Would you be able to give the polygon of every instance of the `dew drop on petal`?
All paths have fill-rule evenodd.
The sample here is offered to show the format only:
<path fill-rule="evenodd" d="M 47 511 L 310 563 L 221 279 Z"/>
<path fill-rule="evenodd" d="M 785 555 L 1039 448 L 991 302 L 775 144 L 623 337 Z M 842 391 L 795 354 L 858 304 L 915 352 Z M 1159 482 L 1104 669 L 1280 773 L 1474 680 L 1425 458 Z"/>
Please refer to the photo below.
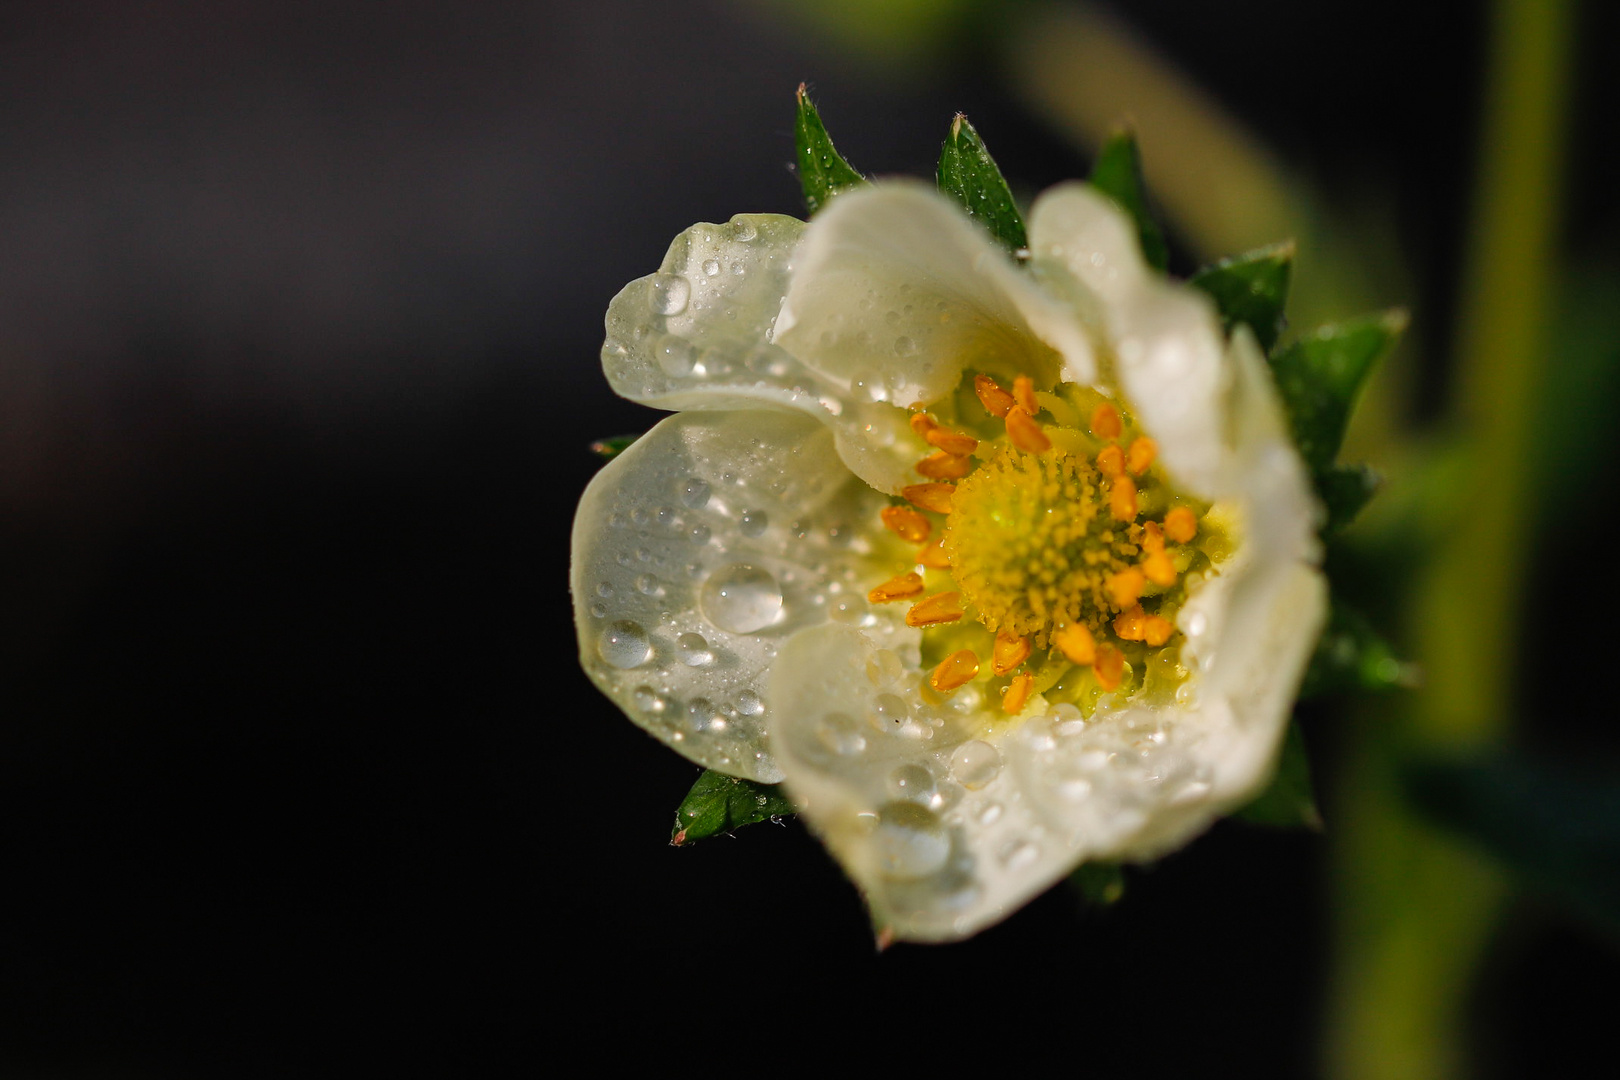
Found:
<path fill-rule="evenodd" d="M 602 631 L 598 639 L 598 651 L 603 660 L 615 667 L 623 669 L 633 668 L 645 663 L 652 653 L 648 635 L 640 625 L 632 621 L 620 620 L 611 624 Z"/>
<path fill-rule="evenodd" d="M 677 315 L 686 309 L 690 294 L 690 285 L 686 278 L 679 275 L 658 274 L 653 277 L 651 288 L 651 305 L 657 313 L 667 316 Z"/>
<path fill-rule="evenodd" d="M 647 596 L 655 597 L 661 595 L 663 591 L 661 583 L 655 575 L 648 573 L 639 576 L 636 583 L 638 591 Z"/>
<path fill-rule="evenodd" d="M 766 513 L 757 509 L 744 512 L 739 521 L 739 529 L 745 537 L 756 538 L 763 534 L 768 524 L 768 519 Z"/>
<path fill-rule="evenodd" d="M 688 715 L 691 728 L 698 732 L 705 732 L 717 734 L 725 731 L 728 725 L 725 717 L 708 699 L 700 697 L 692 700 L 688 706 Z"/>
<path fill-rule="evenodd" d="M 656 714 L 664 712 L 668 702 L 652 687 L 644 684 L 635 688 L 633 692 L 633 700 L 637 708 L 642 711 Z"/>
<path fill-rule="evenodd" d="M 844 712 L 831 712 L 824 715 L 816 725 L 817 740 L 827 749 L 840 756 L 852 756 L 860 753 L 866 748 L 866 739 L 859 733 L 855 719 Z"/>
<path fill-rule="evenodd" d="M 670 334 L 660 341 L 655 351 L 655 358 L 660 368 L 667 374 L 673 377 L 684 377 L 692 372 L 695 362 L 695 350 L 688 341 Z"/>
<path fill-rule="evenodd" d="M 705 275 L 711 277 L 716 276 L 720 270 L 720 265 L 717 259 L 706 259 L 702 264 L 702 270 Z"/>
<path fill-rule="evenodd" d="M 700 523 L 693 526 L 689 534 L 690 538 L 694 544 L 701 545 L 706 544 L 712 535 L 712 531 L 708 525 Z"/>
<path fill-rule="evenodd" d="M 947 832 L 936 813 L 914 803 L 901 801 L 884 804 L 879 813 L 879 823 L 873 837 L 881 871 L 889 879 L 904 881 L 922 879 L 935 873 L 946 865 L 950 851 L 950 840 Z"/>
<path fill-rule="evenodd" d="M 994 746 L 982 740 L 971 740 L 958 747 L 951 757 L 951 774 L 957 781 L 970 790 L 983 788 L 995 779 L 1001 768 L 1001 756 Z"/>
<path fill-rule="evenodd" d="M 737 709 L 741 714 L 749 716 L 757 716 L 763 714 L 765 710 L 765 705 L 759 694 L 751 689 L 745 689 L 737 697 Z"/>
<path fill-rule="evenodd" d="M 1004 867 L 1010 870 L 1020 869 L 1029 866 L 1039 858 L 1039 848 L 1031 842 L 1021 840 L 1015 842 L 1002 851 L 1000 855 L 1000 861 Z"/>
<path fill-rule="evenodd" d="M 686 480 L 682 488 L 680 497 L 683 504 L 692 509 L 698 509 L 707 504 L 710 494 L 710 485 L 704 480 L 697 477 L 692 477 Z"/>
<path fill-rule="evenodd" d="M 891 795 L 897 799 L 907 800 L 928 806 L 935 800 L 936 786 L 932 775 L 927 768 L 915 763 L 909 763 L 900 766 L 891 773 L 888 779 L 888 787 Z"/>
<path fill-rule="evenodd" d="M 904 357 L 915 355 L 919 349 L 914 340 L 908 336 L 899 336 L 894 343 L 894 350 L 897 355 Z"/>
<path fill-rule="evenodd" d="M 681 661 L 688 666 L 693 667 L 705 666 L 713 661 L 714 653 L 705 638 L 695 633 L 684 633 L 678 637 L 676 642 L 677 654 Z"/>
<path fill-rule="evenodd" d="M 783 604 L 782 591 L 776 579 L 768 571 L 746 564 L 734 564 L 715 572 L 705 583 L 700 593 L 700 604 L 703 614 L 713 625 L 730 632 L 742 634 L 752 633 L 771 625 L 780 615 Z"/>
<path fill-rule="evenodd" d="M 910 710 L 907 701 L 898 695 L 891 693 L 880 693 L 875 699 L 873 711 L 873 724 L 880 730 L 892 732 L 897 731 L 910 719 Z"/>

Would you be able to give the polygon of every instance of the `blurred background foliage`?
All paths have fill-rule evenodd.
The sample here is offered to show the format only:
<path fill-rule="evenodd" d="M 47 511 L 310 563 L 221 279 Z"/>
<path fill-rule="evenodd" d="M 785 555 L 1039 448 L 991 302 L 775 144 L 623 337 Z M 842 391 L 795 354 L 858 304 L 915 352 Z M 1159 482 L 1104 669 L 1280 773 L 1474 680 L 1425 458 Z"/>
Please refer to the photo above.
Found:
<path fill-rule="evenodd" d="M 710 0 L 568 4 L 78 3 L 14 5 L 0 39 L 0 419 L 0 854 L 9 872 L 0 928 L 0 1069 L 17 1075 L 254 1075 L 530 1065 L 607 1032 L 671 1039 L 722 1061 L 849 1055 L 828 1022 L 906 1042 L 915 1064 L 964 1049 L 937 1029 L 979 1019 L 986 1052 L 1011 1063 L 1056 1041 L 1096 1070 L 1163 1076 L 1236 1060 L 1253 1076 L 1558 1075 L 1599 1053 L 1616 984 L 1620 745 L 1602 659 L 1619 645 L 1607 521 L 1620 455 L 1620 234 L 1610 7 L 1563 0 L 1439 4 L 1012 0 Z M 1323 322 L 1402 305 L 1412 325 L 1357 411 L 1344 457 L 1377 466 L 1387 488 L 1327 553 L 1335 583 L 1425 676 L 1415 692 L 1301 706 L 1325 828 L 1318 836 L 1229 823 L 1153 868 L 1126 870 L 1124 899 L 1100 909 L 1060 890 L 965 946 L 872 953 L 858 899 L 797 824 L 672 851 L 664 830 L 696 772 L 625 724 L 577 672 L 565 582 L 568 517 L 594 465 L 589 442 L 657 419 L 609 394 L 596 362 L 606 301 L 690 223 L 748 211 L 798 212 L 792 90 L 807 79 L 842 151 L 864 171 L 928 175 L 953 113 L 966 110 L 1020 196 L 1075 175 L 1122 119 L 1136 127 L 1175 273 L 1284 238 L 1298 244 L 1288 338 Z"/>

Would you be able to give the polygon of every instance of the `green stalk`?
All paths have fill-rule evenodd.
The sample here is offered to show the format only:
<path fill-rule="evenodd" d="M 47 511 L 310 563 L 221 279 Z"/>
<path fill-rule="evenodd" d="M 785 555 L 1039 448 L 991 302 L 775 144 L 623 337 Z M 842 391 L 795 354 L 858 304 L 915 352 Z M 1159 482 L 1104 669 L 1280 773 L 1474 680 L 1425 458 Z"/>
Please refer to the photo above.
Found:
<path fill-rule="evenodd" d="M 1346 1078 L 1444 1078 L 1467 1073 L 1461 1026 L 1467 994 L 1501 907 L 1505 888 L 1494 869 L 1410 816 L 1396 786 L 1397 763 L 1417 753 L 1465 751 L 1501 741 L 1516 702 L 1515 662 L 1533 490 L 1531 429 L 1553 288 L 1573 7 L 1569 0 L 1498 0 L 1494 7 L 1480 178 L 1458 340 L 1458 363 L 1450 427 L 1470 447 L 1471 471 L 1455 519 L 1412 595 L 1410 639 L 1425 672 L 1427 687 L 1396 722 L 1381 725 L 1369 715 L 1347 767 L 1337 855 L 1339 977 L 1330 1008 L 1329 1074 Z"/>

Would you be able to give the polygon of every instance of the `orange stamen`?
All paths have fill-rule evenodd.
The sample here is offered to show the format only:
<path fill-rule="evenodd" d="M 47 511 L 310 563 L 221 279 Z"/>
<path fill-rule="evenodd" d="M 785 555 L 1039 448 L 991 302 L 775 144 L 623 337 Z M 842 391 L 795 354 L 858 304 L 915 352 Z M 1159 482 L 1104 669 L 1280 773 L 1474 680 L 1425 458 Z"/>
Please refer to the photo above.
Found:
<path fill-rule="evenodd" d="M 930 685 L 939 693 L 948 693 L 970 681 L 979 673 L 979 659 L 972 650 L 963 649 L 949 655 L 934 669 L 929 678 Z"/>
<path fill-rule="evenodd" d="M 1155 647 L 1164 645 L 1174 633 L 1174 626 L 1169 620 L 1157 615 L 1149 615 L 1145 621 L 1144 626 L 1144 640 L 1147 645 Z"/>
<path fill-rule="evenodd" d="M 1006 415 L 1007 433 L 1010 441 L 1021 450 L 1036 454 L 1044 453 L 1051 448 L 1052 442 L 1041 428 L 1021 406 L 1015 406 Z"/>
<path fill-rule="evenodd" d="M 1161 549 L 1156 552 L 1150 552 L 1140 565 L 1141 569 L 1147 580 L 1160 587 L 1169 587 L 1176 582 L 1176 569 L 1170 556 Z"/>
<path fill-rule="evenodd" d="M 1139 475 L 1146 472 L 1156 458 L 1157 448 L 1156 442 L 1152 439 L 1144 436 L 1131 441 L 1127 455 L 1127 462 L 1129 471 L 1134 474 Z"/>
<path fill-rule="evenodd" d="M 1128 641 L 1141 641 L 1145 639 L 1145 622 L 1148 617 L 1138 603 L 1117 616 L 1112 623 L 1115 634 L 1121 639 Z"/>
<path fill-rule="evenodd" d="M 948 453 L 961 456 L 971 454 L 977 447 L 979 441 L 971 436 L 941 427 L 937 427 L 924 436 L 928 443 Z"/>
<path fill-rule="evenodd" d="M 868 601 L 875 604 L 907 599 L 920 595 L 925 587 L 923 579 L 919 573 L 908 572 L 897 576 L 869 591 L 867 595 Z"/>
<path fill-rule="evenodd" d="M 1034 678 L 1031 673 L 1026 672 L 1014 677 L 1002 694 L 1002 710 L 1009 715 L 1016 715 L 1022 711 L 1027 702 L 1033 688 Z"/>
<path fill-rule="evenodd" d="M 908 610 L 905 619 L 908 626 L 919 627 L 934 625 L 959 620 L 964 615 L 958 591 L 932 595 L 918 602 Z"/>
<path fill-rule="evenodd" d="M 940 451 L 922 460 L 916 465 L 916 470 L 920 475 L 934 479 L 959 479 L 968 475 L 972 470 L 972 461 L 967 457 Z"/>
<path fill-rule="evenodd" d="M 1025 661 L 1031 653 L 1031 646 L 1027 639 L 1003 629 L 997 634 L 992 653 L 992 672 L 998 676 L 1008 674 Z"/>
<path fill-rule="evenodd" d="M 1105 440 L 1117 438 L 1122 433 L 1122 422 L 1116 409 L 1110 403 L 1104 402 L 1096 406 L 1090 418 L 1090 429 L 1093 435 Z"/>
<path fill-rule="evenodd" d="M 902 487 L 901 496 L 921 509 L 943 514 L 950 514 L 955 485 L 944 483 L 926 483 Z"/>
<path fill-rule="evenodd" d="M 1113 480 L 1109 496 L 1110 515 L 1117 521 L 1126 522 L 1133 521 L 1137 515 L 1137 493 L 1134 481 L 1127 475 L 1120 475 Z"/>
<path fill-rule="evenodd" d="M 1115 606 L 1123 610 L 1135 604 L 1140 597 L 1145 585 L 1145 577 L 1143 571 L 1134 566 L 1110 575 L 1105 581 L 1104 587 Z"/>
<path fill-rule="evenodd" d="M 1042 410 L 1036 398 L 1032 380 L 1028 376 L 1020 375 L 1014 378 L 1013 396 L 1017 404 L 1032 417 Z"/>
<path fill-rule="evenodd" d="M 1189 542 L 1197 535 L 1197 515 L 1188 507 L 1177 507 L 1169 511 L 1164 520 L 1164 532 L 1175 542 L 1184 544 Z"/>
<path fill-rule="evenodd" d="M 931 521 L 910 507 L 898 506 L 889 506 L 881 510 L 880 516 L 885 526 L 902 539 L 912 543 L 920 543 L 928 539 L 931 529 Z"/>
<path fill-rule="evenodd" d="M 1125 466 L 1124 454 L 1117 445 L 1109 445 L 1097 454 L 1096 463 L 1099 470 L 1105 477 L 1114 478 L 1124 474 Z"/>
<path fill-rule="evenodd" d="M 917 554 L 916 561 L 926 567 L 933 569 L 948 569 L 950 565 L 949 557 L 944 548 L 944 537 L 942 536 L 930 544 L 920 549 Z"/>
<path fill-rule="evenodd" d="M 1004 418 L 1008 412 L 1016 403 L 1013 397 L 1004 390 L 990 377 L 981 374 L 974 377 L 974 390 L 979 400 L 990 415 L 997 418 Z"/>
<path fill-rule="evenodd" d="M 909 425 L 918 436 L 926 439 L 931 432 L 939 428 L 937 421 L 929 414 L 925 412 L 914 412 L 909 419 Z"/>
<path fill-rule="evenodd" d="M 1096 660 L 1092 668 L 1099 683 L 1105 691 L 1111 691 L 1118 687 L 1123 677 L 1124 661 L 1124 654 L 1113 646 L 1105 644 L 1098 647 Z"/>
<path fill-rule="evenodd" d="M 1080 665 L 1088 665 L 1094 662 L 1096 655 L 1096 646 L 1093 636 L 1088 628 L 1082 624 L 1074 623 L 1057 628 L 1052 637 L 1052 643 L 1070 662 Z"/>

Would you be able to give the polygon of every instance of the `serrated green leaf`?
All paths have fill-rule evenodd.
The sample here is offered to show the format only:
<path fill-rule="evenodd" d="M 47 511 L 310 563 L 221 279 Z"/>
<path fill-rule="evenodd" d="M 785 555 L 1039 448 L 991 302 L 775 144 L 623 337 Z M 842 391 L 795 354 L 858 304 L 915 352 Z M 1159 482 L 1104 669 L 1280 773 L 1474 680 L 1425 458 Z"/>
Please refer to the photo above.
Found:
<path fill-rule="evenodd" d="M 1234 816 L 1249 823 L 1282 828 L 1304 828 L 1320 832 L 1323 822 L 1315 800 L 1307 750 L 1299 725 L 1296 720 L 1290 724 L 1276 773 L 1271 783 L 1259 797 L 1237 812 Z"/>
<path fill-rule="evenodd" d="M 836 150 L 818 112 L 808 96 L 805 85 L 801 83 L 797 92 L 797 110 L 795 137 L 799 177 L 808 212 L 812 216 L 819 212 L 833 196 L 867 182 Z"/>
<path fill-rule="evenodd" d="M 1227 332 L 1239 323 L 1250 325 L 1264 353 L 1270 353 L 1284 325 L 1284 310 L 1289 288 L 1295 244 L 1288 241 L 1223 260 L 1200 270 L 1190 279 L 1190 283 L 1208 293 L 1215 301 Z"/>
<path fill-rule="evenodd" d="M 940 190 L 956 198 L 970 216 L 986 227 L 997 240 L 1013 251 L 1026 247 L 1027 239 L 1024 223 L 1005 179 L 971 123 L 960 112 L 954 119 L 942 149 L 937 170 L 937 183 Z"/>
<path fill-rule="evenodd" d="M 1432 759 L 1408 766 L 1401 775 L 1406 795 L 1419 810 L 1447 829 L 1468 838 L 1507 867 L 1523 883 L 1562 903 L 1620 941 L 1620 778 L 1516 755 L 1467 760 Z"/>
<path fill-rule="evenodd" d="M 1168 251 L 1161 229 L 1148 208 L 1137 143 L 1134 132 L 1122 129 L 1109 138 L 1099 151 L 1088 182 L 1112 198 L 1135 222 L 1144 259 L 1153 268 L 1163 271 L 1168 263 Z"/>
<path fill-rule="evenodd" d="M 1109 906 L 1119 901 L 1124 895 L 1126 884 L 1122 865 L 1110 862 L 1088 862 L 1077 867 L 1069 876 L 1068 880 L 1071 886 L 1087 904 L 1098 906 Z"/>
<path fill-rule="evenodd" d="M 678 808 L 670 844 L 678 846 L 724 833 L 730 833 L 746 826 L 793 814 L 796 809 L 782 792 L 780 785 L 769 785 L 730 776 L 706 769 L 699 777 Z"/>
<path fill-rule="evenodd" d="M 640 438 L 640 434 L 627 434 L 599 439 L 590 444 L 591 451 L 603 458 L 609 460 L 617 456 L 633 443 Z"/>
<path fill-rule="evenodd" d="M 1339 450 L 1355 400 L 1377 361 L 1390 350 L 1408 322 L 1403 311 L 1391 311 L 1325 327 L 1277 351 L 1269 359 L 1300 453 L 1313 472 L 1320 474 L 1331 466 Z"/>
<path fill-rule="evenodd" d="M 1305 699 L 1342 691 L 1380 692 L 1413 688 L 1418 682 L 1416 667 L 1400 659 L 1392 647 L 1376 632 L 1365 618 L 1338 599 L 1333 598 L 1328 625 L 1319 640 L 1301 685 L 1300 698 Z"/>
<path fill-rule="evenodd" d="M 1382 485 L 1382 476 L 1365 464 L 1331 466 L 1315 476 L 1315 488 L 1327 512 L 1327 518 L 1322 530 L 1324 535 L 1332 535 L 1352 522 Z"/>

